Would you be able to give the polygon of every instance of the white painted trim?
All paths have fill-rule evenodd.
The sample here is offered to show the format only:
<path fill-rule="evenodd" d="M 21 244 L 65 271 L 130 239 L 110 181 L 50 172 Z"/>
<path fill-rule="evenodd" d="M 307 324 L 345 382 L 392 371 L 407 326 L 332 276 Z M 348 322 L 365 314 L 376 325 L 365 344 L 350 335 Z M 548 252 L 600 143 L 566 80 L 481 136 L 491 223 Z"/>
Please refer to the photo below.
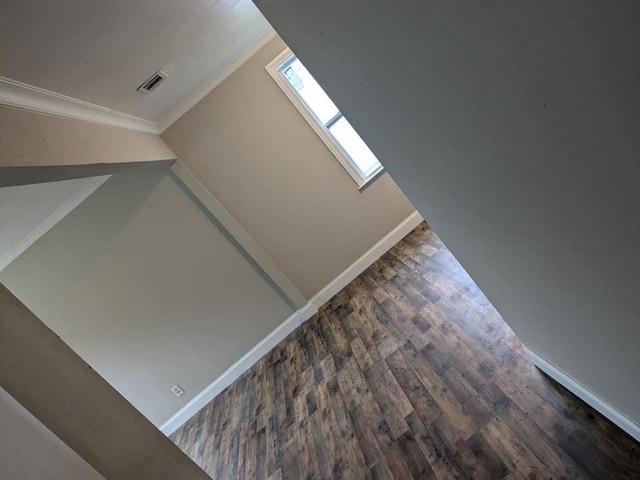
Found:
<path fill-rule="evenodd" d="M 0 258 L 0 271 L 2 271 L 47 232 L 99 188 L 111 175 L 89 178 L 85 186 L 59 206 L 55 211 L 26 235 L 22 239 Z"/>
<path fill-rule="evenodd" d="M 276 36 L 275 30 L 271 29 L 243 51 L 157 122 L 145 119 L 44 89 L 15 80 L 0 76 L 0 105 L 17 109 L 64 118 L 105 125 L 156 134 L 162 133 L 217 86 L 234 72 Z"/>
<path fill-rule="evenodd" d="M 172 166 L 172 172 L 211 213 L 225 228 L 229 233 L 265 272 L 290 300 L 295 306 L 299 308 L 306 304 L 307 300 L 304 296 L 270 257 L 252 238 L 226 209 L 200 181 L 193 173 L 185 163 L 177 159 Z"/>
<path fill-rule="evenodd" d="M 243 51 L 226 65 L 212 77 L 187 97 L 179 104 L 167 114 L 159 120 L 157 127 L 158 134 L 161 134 L 212 91 L 216 87 L 226 79 L 245 63 L 270 41 L 276 36 L 275 30 L 271 29 L 268 32 Z"/>
<path fill-rule="evenodd" d="M 234 381 L 249 369 L 299 326 L 306 321 L 315 313 L 315 309 L 308 305 L 294 313 L 255 346 L 189 402 L 174 415 L 159 427 L 165 435 L 170 435 L 203 408 Z"/>
<path fill-rule="evenodd" d="M 310 299 L 310 303 L 319 309 L 321 307 L 335 295 L 339 292 L 403 238 L 423 221 L 422 215 L 415 211 L 410 215 L 365 253 L 348 267 L 326 286 Z"/>
<path fill-rule="evenodd" d="M 139 131 L 149 133 L 157 133 L 157 123 L 138 117 L 113 110 L 74 98 L 0 76 L 0 105 L 22 110 L 70 119 Z"/>
<path fill-rule="evenodd" d="M 219 394 L 300 325 L 313 316 L 323 304 L 329 300 L 423 221 L 422 215 L 415 211 L 404 220 L 363 255 L 340 274 L 305 305 L 293 314 L 226 371 L 168 420 L 160 426 L 160 430 L 167 435 L 171 434 L 204 407 Z M 234 219 L 229 214 L 202 185 L 195 184 L 195 190 L 203 189 L 211 198 L 203 197 L 209 202 L 214 201 L 212 212 L 220 222 L 221 217 L 236 223 Z M 193 175 L 182 162 L 177 161 L 174 172 L 180 177 L 192 181 L 189 177 Z M 235 230 L 230 232 L 235 238 Z"/>
<path fill-rule="evenodd" d="M 296 109 L 318 136 L 328 149 L 336 158 L 341 165 L 356 183 L 359 190 L 363 190 L 366 185 L 378 178 L 384 170 L 382 165 L 372 174 L 368 177 L 364 177 L 355 166 L 349 155 L 343 148 L 338 141 L 336 141 L 329 131 L 308 106 L 304 100 L 285 78 L 280 71 L 281 66 L 287 61 L 294 57 L 294 54 L 288 47 L 274 59 L 265 66 L 265 69 Z"/>
<path fill-rule="evenodd" d="M 525 351 L 531 359 L 533 364 L 556 381 L 607 418 L 638 441 L 640 441 L 640 426 L 604 400 L 589 390 L 565 372 L 529 348 L 524 346 Z"/>
<path fill-rule="evenodd" d="M 318 312 L 318 308 L 313 304 L 309 302 L 299 310 L 299 312 L 301 316 L 304 320 L 302 321 L 305 321 L 312 317 L 312 316 Z"/>

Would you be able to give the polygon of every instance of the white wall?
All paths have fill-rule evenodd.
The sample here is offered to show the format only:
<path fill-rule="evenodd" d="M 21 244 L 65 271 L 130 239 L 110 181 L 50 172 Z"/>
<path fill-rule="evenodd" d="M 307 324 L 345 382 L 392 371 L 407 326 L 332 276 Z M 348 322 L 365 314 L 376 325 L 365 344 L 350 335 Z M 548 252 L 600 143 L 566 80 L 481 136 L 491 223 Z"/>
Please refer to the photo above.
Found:
<path fill-rule="evenodd" d="M 8 394 L 4 389 L 0 388 L 0 475 L 3 479 L 12 480 L 103 480 L 103 477 Z"/>
<path fill-rule="evenodd" d="M 329 0 L 256 0 L 257 5 L 353 123 L 408 196 L 519 335 L 522 341 L 640 425 L 640 189 L 640 90 L 638 86 L 640 2 L 628 0 L 447 2 L 443 1 Z"/>
<path fill-rule="evenodd" d="M 169 176 L 161 172 L 155 174 L 115 175 L 87 200 L 39 240 L 0 275 L 0 281 L 125 397 L 156 425 L 164 422 L 293 312 L 265 280 Z M 177 382 L 187 391 L 180 400 L 169 390 Z"/>
<path fill-rule="evenodd" d="M 0 188 L 0 271 L 26 250 L 35 241 L 58 222 L 97 188 L 107 177 L 86 178 L 47 183 Z"/>

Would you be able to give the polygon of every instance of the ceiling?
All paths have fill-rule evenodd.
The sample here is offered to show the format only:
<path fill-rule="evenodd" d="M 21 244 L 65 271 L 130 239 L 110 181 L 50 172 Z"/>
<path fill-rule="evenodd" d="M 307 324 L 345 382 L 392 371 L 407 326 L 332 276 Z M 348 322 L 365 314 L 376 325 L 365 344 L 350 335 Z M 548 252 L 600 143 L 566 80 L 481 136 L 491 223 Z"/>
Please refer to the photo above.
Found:
<path fill-rule="evenodd" d="M 188 96 L 271 30 L 270 25 L 250 0 L 62 0 L 54 3 L 49 0 L 2 0 L 0 7 L 0 76 L 156 122 L 176 107 Z M 148 94 L 139 93 L 135 89 L 158 69 L 171 75 L 156 90 Z"/>

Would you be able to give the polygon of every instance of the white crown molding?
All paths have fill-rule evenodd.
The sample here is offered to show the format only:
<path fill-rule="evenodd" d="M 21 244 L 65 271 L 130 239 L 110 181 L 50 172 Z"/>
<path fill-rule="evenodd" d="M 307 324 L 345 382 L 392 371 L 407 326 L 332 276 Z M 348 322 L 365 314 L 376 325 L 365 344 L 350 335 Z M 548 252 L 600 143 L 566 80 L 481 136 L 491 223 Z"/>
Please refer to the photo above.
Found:
<path fill-rule="evenodd" d="M 54 116 L 133 130 L 149 133 L 157 133 L 157 123 L 93 104 L 4 77 L 0 77 L 0 104 L 12 108 Z"/>
<path fill-rule="evenodd" d="M 0 77 L 0 105 L 21 110 L 64 118 L 105 125 L 160 135 L 163 132 L 254 55 L 272 39 L 276 36 L 275 30 L 271 29 L 243 51 L 157 122 L 138 117 L 104 107 L 4 77 Z"/>
<path fill-rule="evenodd" d="M 266 34 L 261 37 L 254 43 L 244 50 L 207 81 L 187 97 L 179 104 L 159 121 L 157 127 L 158 133 L 161 134 L 207 95 L 253 56 L 271 40 L 276 37 L 276 30 L 270 29 Z"/>
<path fill-rule="evenodd" d="M 354 262 L 308 301 L 318 309 L 319 309 L 358 276 L 421 223 L 423 218 L 418 211 L 414 211 L 397 226 Z"/>
<path fill-rule="evenodd" d="M 158 428 L 167 436 L 173 433 L 210 402 L 220 393 L 254 365 L 299 326 L 311 318 L 318 311 L 313 306 L 308 305 L 296 311 L 248 352 L 230 367 L 163 424 Z"/>

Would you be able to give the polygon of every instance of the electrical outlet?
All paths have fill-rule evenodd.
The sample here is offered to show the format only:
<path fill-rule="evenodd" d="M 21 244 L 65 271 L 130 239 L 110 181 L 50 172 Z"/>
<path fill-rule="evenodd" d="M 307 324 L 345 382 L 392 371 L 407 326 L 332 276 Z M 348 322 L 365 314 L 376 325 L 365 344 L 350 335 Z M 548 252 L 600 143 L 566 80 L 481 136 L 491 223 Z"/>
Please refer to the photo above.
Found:
<path fill-rule="evenodd" d="M 171 390 L 177 397 L 181 397 L 183 396 L 185 392 L 182 387 L 176 384 L 172 388 L 171 386 Z"/>

